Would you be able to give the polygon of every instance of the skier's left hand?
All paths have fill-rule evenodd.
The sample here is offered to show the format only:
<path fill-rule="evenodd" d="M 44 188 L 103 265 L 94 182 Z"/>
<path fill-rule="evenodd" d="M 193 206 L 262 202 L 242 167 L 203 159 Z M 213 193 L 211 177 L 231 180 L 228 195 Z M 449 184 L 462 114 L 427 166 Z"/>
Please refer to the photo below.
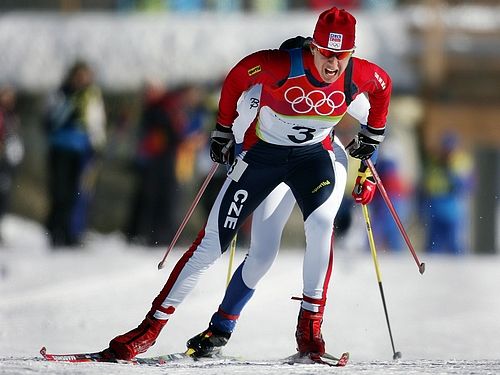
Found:
<path fill-rule="evenodd" d="M 369 204 L 372 200 L 374 196 L 376 189 L 376 183 L 369 169 L 367 169 L 363 172 L 358 170 L 358 175 L 356 179 L 355 185 L 352 192 L 352 195 L 356 203 L 359 203 L 364 205 Z"/>
<path fill-rule="evenodd" d="M 228 165 L 232 164 L 234 160 L 234 153 L 235 147 L 234 140 L 234 136 L 231 129 L 222 125 L 217 123 L 216 126 L 216 130 L 211 133 L 210 148 L 210 156 L 213 161 L 217 163 Z"/>
<path fill-rule="evenodd" d="M 370 158 L 376 150 L 379 144 L 379 141 L 368 136 L 360 132 L 347 146 L 346 149 L 352 157 L 362 160 L 365 160 Z"/>
<path fill-rule="evenodd" d="M 352 157 L 362 160 L 370 159 L 377 149 L 379 145 L 385 138 L 384 133 L 385 129 L 376 129 L 369 126 L 371 125 L 361 125 L 361 130 L 354 138 L 346 147 L 346 149 Z"/>

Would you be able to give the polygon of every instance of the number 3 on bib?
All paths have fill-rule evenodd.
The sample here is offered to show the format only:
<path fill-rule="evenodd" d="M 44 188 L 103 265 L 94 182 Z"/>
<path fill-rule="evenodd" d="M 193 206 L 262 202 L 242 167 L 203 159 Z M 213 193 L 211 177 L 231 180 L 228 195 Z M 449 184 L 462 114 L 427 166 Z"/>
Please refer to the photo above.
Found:
<path fill-rule="evenodd" d="M 303 126 L 295 126 L 291 129 L 297 130 L 298 136 L 294 135 L 287 135 L 288 139 L 290 139 L 292 142 L 300 144 L 311 140 L 312 138 L 313 140 L 313 134 L 316 130 L 316 129 Z"/>

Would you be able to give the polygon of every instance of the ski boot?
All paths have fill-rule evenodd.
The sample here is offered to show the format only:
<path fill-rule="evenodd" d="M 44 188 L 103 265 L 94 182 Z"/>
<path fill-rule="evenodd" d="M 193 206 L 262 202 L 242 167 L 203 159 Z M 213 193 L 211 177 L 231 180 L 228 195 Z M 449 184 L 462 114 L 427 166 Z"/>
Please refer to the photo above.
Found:
<path fill-rule="evenodd" d="M 124 334 L 118 336 L 112 339 L 109 344 L 109 348 L 101 352 L 105 356 L 125 360 L 131 360 L 138 354 L 146 352 L 151 346 L 155 344 L 157 338 L 161 330 L 168 320 L 160 320 L 153 317 L 151 313 L 149 313 L 139 326 L 132 330 Z"/>
<path fill-rule="evenodd" d="M 231 332 L 225 332 L 215 328 L 211 323 L 209 328 L 197 335 L 193 337 L 187 341 L 188 354 L 194 357 L 210 357 L 215 356 L 220 353 L 222 347 L 226 345 L 228 341 L 231 336 Z"/>
<path fill-rule="evenodd" d="M 322 336 L 321 329 L 323 318 L 323 312 L 312 312 L 301 308 L 299 313 L 297 326 L 295 335 L 297 344 L 297 349 L 301 357 L 302 356 L 309 356 L 320 357 L 325 354 L 325 343 Z"/>

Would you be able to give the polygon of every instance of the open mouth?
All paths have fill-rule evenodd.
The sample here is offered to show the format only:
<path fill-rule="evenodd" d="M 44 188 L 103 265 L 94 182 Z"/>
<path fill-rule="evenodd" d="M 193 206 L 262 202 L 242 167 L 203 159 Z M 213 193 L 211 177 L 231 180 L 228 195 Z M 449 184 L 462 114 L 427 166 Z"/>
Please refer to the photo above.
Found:
<path fill-rule="evenodd" d="M 333 69 L 325 68 L 324 71 L 325 71 L 325 75 L 328 77 L 335 77 L 338 72 L 338 69 Z"/>

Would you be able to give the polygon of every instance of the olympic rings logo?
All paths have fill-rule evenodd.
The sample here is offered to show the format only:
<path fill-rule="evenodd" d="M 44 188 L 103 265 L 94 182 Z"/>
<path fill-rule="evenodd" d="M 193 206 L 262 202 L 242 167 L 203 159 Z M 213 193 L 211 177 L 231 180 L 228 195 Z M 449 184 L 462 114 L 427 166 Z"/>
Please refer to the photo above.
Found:
<path fill-rule="evenodd" d="M 285 92 L 284 97 L 287 102 L 291 104 L 292 109 L 299 114 L 304 114 L 309 112 L 314 109 L 317 114 L 323 116 L 328 116 L 334 113 L 334 111 L 345 103 L 345 94 L 341 91 L 333 91 L 327 96 L 322 90 L 313 90 L 306 94 L 304 89 L 298 86 L 289 87 Z M 340 97 L 339 103 L 337 105 L 334 99 L 335 96 Z"/>

